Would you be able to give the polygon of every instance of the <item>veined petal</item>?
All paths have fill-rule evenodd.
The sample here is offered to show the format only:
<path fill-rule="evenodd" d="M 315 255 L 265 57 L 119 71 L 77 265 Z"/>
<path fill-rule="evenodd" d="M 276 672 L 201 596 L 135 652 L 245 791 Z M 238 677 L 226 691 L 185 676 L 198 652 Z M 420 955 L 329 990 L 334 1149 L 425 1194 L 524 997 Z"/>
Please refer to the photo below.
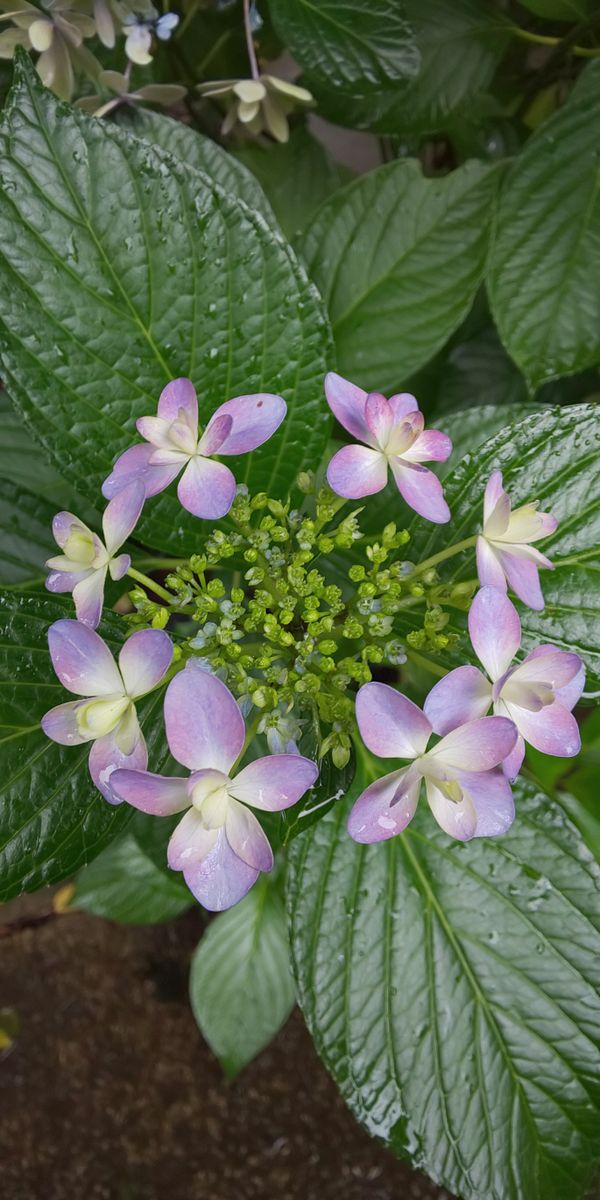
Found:
<path fill-rule="evenodd" d="M 468 616 L 468 626 L 471 641 L 476 654 L 493 682 L 500 678 L 509 668 L 521 644 L 521 624 L 515 607 L 504 592 L 488 586 L 481 588 L 474 598 Z"/>
<path fill-rule="evenodd" d="M 455 669 L 442 678 L 430 691 L 423 706 L 424 713 L 430 722 L 433 730 L 438 735 L 444 735 L 462 725 L 485 716 L 492 702 L 492 687 L 481 671 L 473 666 L 464 666 Z"/>
<path fill-rule="evenodd" d="M 462 790 L 462 800 L 456 801 L 448 798 L 444 793 L 430 778 L 426 778 L 426 787 L 427 799 L 434 818 L 443 830 L 450 836 L 458 840 L 465 841 L 469 840 L 475 835 L 477 824 L 477 814 L 473 800 L 466 791 Z"/>
<path fill-rule="evenodd" d="M 48 631 L 49 649 L 54 669 L 63 686 L 77 695 L 88 697 L 104 696 L 123 692 L 123 681 L 110 651 L 98 634 L 88 627 L 75 620 L 61 619 L 53 624 Z"/>
<path fill-rule="evenodd" d="M 167 488 L 176 477 L 181 469 L 181 463 L 163 465 L 152 464 L 150 460 L 154 452 L 154 447 L 147 443 L 140 443 L 129 448 L 117 459 L 112 471 L 102 484 L 102 495 L 109 500 L 116 496 L 122 489 L 135 480 L 140 480 L 144 484 L 146 498 L 152 497 Z"/>
<path fill-rule="evenodd" d="M 507 527 L 511 507 L 509 498 L 503 487 L 502 473 L 496 469 L 489 478 L 484 494 L 483 521 L 485 534 L 489 537 L 487 527 L 489 522 L 493 522 L 495 528 L 503 529 Z"/>
<path fill-rule="evenodd" d="M 142 510 L 145 498 L 145 488 L 143 483 L 140 479 L 136 479 L 122 489 L 108 504 L 103 515 L 102 524 L 107 552 L 111 557 L 129 536 L 137 524 Z"/>
<path fill-rule="evenodd" d="M 390 464 L 397 486 L 405 502 L 422 517 L 435 523 L 445 523 L 450 520 L 450 511 L 444 497 L 442 485 L 437 477 L 428 469 L 418 464 L 409 462 L 401 458 L 391 457 Z"/>
<path fill-rule="evenodd" d="M 319 773 L 316 763 L 298 754 L 275 754 L 253 761 L 241 770 L 229 787 L 229 794 L 244 803 L 258 809 L 269 811 L 280 811 L 296 803 L 315 782 Z"/>
<path fill-rule="evenodd" d="M 411 462 L 440 461 L 446 461 L 452 452 L 452 442 L 449 436 L 439 431 L 433 430 L 425 430 L 418 435 L 413 443 L 407 450 L 403 451 L 402 457 Z"/>
<path fill-rule="evenodd" d="M 117 769 L 145 770 L 148 759 L 146 744 L 138 724 L 136 737 L 129 753 L 125 753 L 119 744 L 119 728 L 95 741 L 91 747 L 89 759 L 89 770 L 93 781 L 106 800 L 112 804 L 120 804 L 122 799 L 112 790 L 111 777 Z"/>
<path fill-rule="evenodd" d="M 500 561 L 493 548 L 483 536 L 478 536 L 476 544 L 476 557 L 478 578 L 482 587 L 491 587 L 506 592 L 507 588 L 506 577 Z"/>
<path fill-rule="evenodd" d="M 517 738 L 517 730 L 511 720 L 501 717 L 491 716 L 472 721 L 448 733 L 423 759 L 423 773 L 438 778 L 454 778 L 457 771 L 466 770 L 475 772 L 486 771 L 500 764 L 513 749 Z"/>
<path fill-rule="evenodd" d="M 327 470 L 327 479 L 332 490 L 341 496 L 351 499 L 356 499 L 379 492 L 386 486 L 388 469 L 386 457 L 381 450 L 357 445 L 348 445 L 339 450 L 330 461 Z"/>
<path fill-rule="evenodd" d="M 579 753 L 581 746 L 581 740 L 578 725 L 571 712 L 556 701 L 535 712 L 512 703 L 507 703 L 506 707 L 524 740 L 543 753 L 559 757 L 573 757 Z"/>
<path fill-rule="evenodd" d="M 235 477 L 226 465 L 207 458 L 194 457 L 189 462 L 178 485 L 177 494 L 183 507 L 197 517 L 214 520 L 220 519 L 228 513 L 235 497 L 236 487 Z"/>
<path fill-rule="evenodd" d="M 273 868 L 273 854 L 269 841 L 258 820 L 250 810 L 236 800 L 231 798 L 228 806 L 225 827 L 229 844 L 236 855 L 251 867 L 259 871 L 268 872 Z"/>
<path fill-rule="evenodd" d="M 367 395 L 365 406 L 365 419 L 368 429 L 375 444 L 382 449 L 386 447 L 394 422 L 392 410 L 386 398 L 381 393 L 373 392 Z"/>
<path fill-rule="evenodd" d="M 354 804 L 349 816 L 347 828 L 349 834 L 356 842 L 369 844 L 388 839 L 402 832 L 414 816 L 419 797 L 421 778 L 420 774 L 412 765 L 398 771 L 388 774 L 371 784 L 363 791 Z"/>
<path fill-rule="evenodd" d="M 214 847 L 220 830 L 206 828 L 199 813 L 193 807 L 185 814 L 172 833 L 167 850 L 167 859 L 170 869 L 181 871 L 203 861 Z"/>
<path fill-rule="evenodd" d="M 42 717 L 41 726 L 47 737 L 60 744 L 68 746 L 78 745 L 90 740 L 92 738 L 81 733 L 77 719 L 77 710 L 85 701 L 78 700 L 64 703 L 51 709 Z"/>
<path fill-rule="evenodd" d="M 192 770 L 212 768 L 228 774 L 231 767 L 241 752 L 244 743 L 245 731 L 243 717 L 237 704 L 227 687 L 215 676 L 197 667 L 189 665 L 169 683 L 165 698 L 164 713 L 167 738 L 171 752 L 176 760 Z"/>
<path fill-rule="evenodd" d="M 502 551 L 497 554 L 509 584 L 513 591 L 522 602 L 532 609 L 538 611 L 544 609 L 544 601 L 540 584 L 537 565 L 528 559 L 516 556 L 512 553 Z"/>
<path fill-rule="evenodd" d="M 337 421 L 353 436 L 370 446 L 374 447 L 374 440 L 366 422 L 365 410 L 367 397 L 367 392 L 332 371 L 325 376 L 324 386 L 327 402 Z"/>
<path fill-rule="evenodd" d="M 232 423 L 230 431 L 218 450 L 219 455 L 237 455 L 249 452 L 266 442 L 275 432 L 286 416 L 287 406 L 281 395 L 267 393 L 259 393 L 239 396 L 224 403 L 216 411 L 207 429 L 220 417 L 232 417 Z"/>
<path fill-rule="evenodd" d="M 107 568 L 106 566 L 99 569 L 95 569 L 78 582 L 73 589 L 73 599 L 78 621 L 94 630 L 99 623 L 102 611 Z"/>
<path fill-rule="evenodd" d="M 474 837 L 494 837 L 505 833 L 514 821 L 515 809 L 512 791 L 507 776 L 502 769 L 495 769 L 479 773 L 465 772 L 459 773 L 459 781 L 464 791 L 474 804 L 477 818 Z"/>
<path fill-rule="evenodd" d="M 423 753 L 432 731 L 429 720 L 411 700 L 388 685 L 372 681 L 361 687 L 356 698 L 356 717 L 362 739 L 369 750 L 379 757 L 414 758 Z"/>
<path fill-rule="evenodd" d="M 189 888 L 201 904 L 210 911 L 222 911 L 231 907 L 242 899 L 257 880 L 259 871 L 249 866 L 234 853 L 228 841 L 225 829 L 220 829 L 211 851 L 202 861 L 184 869 L 184 878 Z"/>
<path fill-rule="evenodd" d="M 119 666 L 127 694 L 134 699 L 144 695 L 155 687 L 163 677 L 171 664 L 173 653 L 173 647 L 170 637 L 161 629 L 145 629 L 136 631 L 126 642 L 119 654 Z"/>
<path fill-rule="evenodd" d="M 165 777 L 142 770 L 117 769 L 111 779 L 112 790 L 119 800 L 125 801 L 143 812 L 158 816 L 164 816 L 188 809 L 190 802 L 187 787 L 187 779 L 172 777 Z"/>

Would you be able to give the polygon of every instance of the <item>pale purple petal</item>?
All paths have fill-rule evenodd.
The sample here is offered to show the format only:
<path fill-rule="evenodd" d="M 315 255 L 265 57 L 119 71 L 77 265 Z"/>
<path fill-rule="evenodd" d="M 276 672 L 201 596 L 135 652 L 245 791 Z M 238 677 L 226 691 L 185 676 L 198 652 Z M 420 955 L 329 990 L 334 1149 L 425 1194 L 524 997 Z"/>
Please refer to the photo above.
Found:
<path fill-rule="evenodd" d="M 91 739 L 81 734 L 76 717 L 77 710 L 86 702 L 81 700 L 64 703 L 51 709 L 42 717 L 41 726 L 47 737 L 60 744 L 68 746 L 79 745 Z"/>
<path fill-rule="evenodd" d="M 405 502 L 422 517 L 435 523 L 443 524 L 450 520 L 450 511 L 444 497 L 442 485 L 437 477 L 429 469 L 417 464 L 410 463 L 401 458 L 391 457 L 390 464 L 397 486 Z"/>
<path fill-rule="evenodd" d="M 403 452 L 403 457 L 410 462 L 441 461 L 446 461 L 452 452 L 452 442 L 449 436 L 437 430 L 425 430 L 417 436 L 410 448 Z"/>
<path fill-rule="evenodd" d="M 73 598 L 77 619 L 81 623 L 93 629 L 97 627 L 101 617 L 104 598 L 104 590 L 107 571 L 107 567 L 94 570 L 78 582 L 73 589 Z"/>
<path fill-rule="evenodd" d="M 67 511 L 61 511 L 54 516 L 52 523 L 52 530 L 53 536 L 59 547 L 63 549 L 74 528 L 85 536 L 93 538 L 93 534 L 89 527 L 76 516 L 72 513 Z"/>
<path fill-rule="evenodd" d="M 236 481 L 230 469 L 223 464 L 207 458 L 194 457 L 189 462 L 178 485 L 177 494 L 181 505 L 194 515 L 201 518 L 216 520 L 226 515 L 231 507 L 236 491 Z"/>
<path fill-rule="evenodd" d="M 409 393 L 401 393 L 390 396 L 389 401 L 393 415 L 394 425 L 403 420 L 408 414 L 418 411 L 418 403 L 415 397 Z"/>
<path fill-rule="evenodd" d="M 167 738 L 171 752 L 176 760 L 192 770 L 215 769 L 227 774 L 243 748 L 245 735 L 244 721 L 238 705 L 226 686 L 215 676 L 196 667 L 189 666 L 174 678 L 168 686 L 165 698 L 164 713 Z"/>
<path fill-rule="evenodd" d="M 579 655 L 550 646 L 537 646 L 511 674 L 510 678 L 513 683 L 541 682 L 555 691 L 569 684 L 580 673 L 582 665 Z"/>
<path fill-rule="evenodd" d="M 522 737 L 535 748 L 543 753 L 559 757 L 572 757 L 580 753 L 581 741 L 578 725 L 571 712 L 557 701 L 535 712 L 512 703 L 506 706 Z"/>
<path fill-rule="evenodd" d="M 476 557 L 478 578 L 482 587 L 491 587 L 506 592 L 507 588 L 506 576 L 495 552 L 483 536 L 478 536 L 476 544 Z"/>
<path fill-rule="evenodd" d="M 498 469 L 491 474 L 485 489 L 483 510 L 484 520 L 484 526 L 490 520 L 499 502 L 503 506 L 508 505 L 506 520 L 508 521 L 508 516 L 510 512 L 510 503 L 507 494 L 504 490 L 503 484 L 502 474 Z"/>
<path fill-rule="evenodd" d="M 223 414 L 212 418 L 202 436 L 198 444 L 197 451 L 201 456 L 209 457 L 214 454 L 218 453 L 223 444 L 230 433 L 233 425 L 233 420 L 231 416 Z"/>
<path fill-rule="evenodd" d="M 570 682 L 555 691 L 555 698 L 562 706 L 570 711 L 578 702 L 584 689 L 586 672 L 583 663 L 578 672 Z"/>
<path fill-rule="evenodd" d="M 365 406 L 365 421 L 374 442 L 381 448 L 385 447 L 394 423 L 393 413 L 390 404 L 381 393 L 373 392 L 367 395 Z"/>
<path fill-rule="evenodd" d="M 324 385 L 327 402 L 338 422 L 352 435 L 368 445 L 373 445 L 373 439 L 366 422 L 365 411 L 367 393 L 358 387 L 334 372 L 329 372 L 325 378 Z"/>
<path fill-rule="evenodd" d="M 157 411 L 158 417 L 170 423 L 176 420 L 179 416 L 179 410 L 184 409 L 190 424 L 198 428 L 198 405 L 196 392 L 192 383 L 188 378 L 181 377 L 170 381 L 162 391 L 158 402 Z"/>
<path fill-rule="evenodd" d="M 131 565 L 131 557 L 127 554 L 122 554 L 111 560 L 109 564 L 109 571 L 111 578 L 115 581 L 120 581 L 128 571 Z"/>
<path fill-rule="evenodd" d="M 514 821 L 515 813 L 514 801 L 510 784 L 506 775 L 500 768 L 480 773 L 460 772 L 458 778 L 462 787 L 474 804 L 477 818 L 474 837 L 494 837 L 505 833 Z"/>
<path fill-rule="evenodd" d="M 482 587 L 473 599 L 468 617 L 468 627 L 473 649 L 493 682 L 500 678 L 508 669 L 520 647 L 521 639 L 521 625 L 516 609 L 505 593 L 495 588 Z"/>
<path fill-rule="evenodd" d="M 525 754 L 525 743 L 523 737 L 519 735 L 515 744 L 513 751 L 503 760 L 502 767 L 503 772 L 509 781 L 513 782 L 516 778 L 522 766 Z"/>
<path fill-rule="evenodd" d="M 356 718 L 362 738 L 367 748 L 379 757 L 388 758 L 414 758 L 424 752 L 432 730 L 430 722 L 416 704 L 390 686 L 382 683 L 372 682 L 361 686 L 356 699 Z"/>
<path fill-rule="evenodd" d="M 144 485 L 140 479 L 136 479 L 121 490 L 108 504 L 103 515 L 102 524 L 107 552 L 112 556 L 129 536 L 138 522 L 143 506 L 145 498 L 145 490 Z"/>
<path fill-rule="evenodd" d="M 167 852 L 167 862 L 171 869 L 181 871 L 203 861 L 214 847 L 219 835 L 219 830 L 215 828 L 210 829 L 206 828 L 199 813 L 194 808 L 190 808 L 175 828 L 169 842 Z"/>
<path fill-rule="evenodd" d="M 127 486 L 135 481 L 140 481 L 144 486 L 146 498 L 152 497 L 167 488 L 176 477 L 181 469 L 181 463 L 163 465 L 153 464 L 149 461 L 154 453 L 154 447 L 146 443 L 141 443 L 128 448 L 117 460 L 112 471 L 102 484 L 102 495 L 109 500 L 116 496 Z"/>
<path fill-rule="evenodd" d="M 135 632 L 126 642 L 119 654 L 119 665 L 127 694 L 134 699 L 144 695 L 155 687 L 163 677 L 171 664 L 173 653 L 173 647 L 170 637 L 161 629 L 146 629 Z"/>
<path fill-rule="evenodd" d="M 492 694 L 491 685 L 480 670 L 473 666 L 463 666 L 450 672 L 433 687 L 426 698 L 423 709 L 436 735 L 444 735 L 459 726 L 485 716 L 491 704 Z"/>
<path fill-rule="evenodd" d="M 121 801 L 125 801 L 141 811 L 157 816 L 166 816 L 187 809 L 190 804 L 186 779 L 174 777 L 165 777 L 142 770 L 130 770 L 120 769 L 115 771 L 111 779 L 112 790 Z"/>
<path fill-rule="evenodd" d="M 185 869 L 183 873 L 187 885 L 201 904 L 210 911 L 222 911 L 231 907 L 242 899 L 257 880 L 259 872 L 242 861 L 230 847 L 225 830 L 221 828 L 213 847 L 202 862 Z"/>
<path fill-rule="evenodd" d="M 449 733 L 428 753 L 427 758 L 435 769 L 439 766 L 452 770 L 464 770 L 477 772 L 488 770 L 500 764 L 513 750 L 517 737 L 517 730 L 511 720 L 503 717 L 490 716 L 470 722 Z"/>
<path fill-rule="evenodd" d="M 45 585 L 48 590 L 53 593 L 60 593 L 71 592 L 78 583 L 90 574 L 90 570 L 86 569 L 80 572 L 52 571 L 47 577 L 45 581 Z"/>
<path fill-rule="evenodd" d="M 211 421 L 224 416 L 230 416 L 232 420 L 231 430 L 218 451 L 219 455 L 236 455 L 250 452 L 266 442 L 275 432 L 286 416 L 287 406 L 282 397 L 267 392 L 240 396 L 226 402 L 217 409 Z"/>
<path fill-rule="evenodd" d="M 356 445 L 348 445 L 338 451 L 331 460 L 327 469 L 327 481 L 334 492 L 346 498 L 355 499 L 380 492 L 386 485 L 388 470 L 386 457 L 380 450 Z"/>
<path fill-rule="evenodd" d="M 75 694 L 88 697 L 123 693 L 123 683 L 115 662 L 110 651 L 98 634 L 88 627 L 75 620 L 61 619 L 53 624 L 48 631 L 49 649 L 54 669 L 63 686 Z"/>
<path fill-rule="evenodd" d="M 387 775 L 371 784 L 363 791 L 354 804 L 350 813 L 347 826 L 348 833 L 357 843 L 373 843 L 386 840 L 402 832 L 414 816 L 419 797 L 421 778 L 417 771 L 412 766 Z"/>
<path fill-rule="evenodd" d="M 426 785 L 427 799 L 434 818 L 443 830 L 450 836 L 458 840 L 465 841 L 469 840 L 475 835 L 477 824 L 477 814 L 473 801 L 467 793 L 463 792 L 463 799 L 459 801 L 450 800 L 430 779 L 426 779 Z"/>
<path fill-rule="evenodd" d="M 259 822 L 253 813 L 235 800 L 231 800 L 228 807 L 225 826 L 227 837 L 230 845 L 235 854 L 245 863 L 257 870 L 267 872 L 272 869 L 274 860 L 270 843 Z"/>
<path fill-rule="evenodd" d="M 540 584 L 537 565 L 533 562 L 502 550 L 499 554 L 500 561 L 510 586 L 519 599 L 530 608 L 538 611 L 544 609 L 544 601 Z"/>
<path fill-rule="evenodd" d="M 244 803 L 256 808 L 269 811 L 280 811 L 296 803 L 315 782 L 319 773 L 317 765 L 312 761 L 297 754 L 275 754 L 250 762 L 234 779 L 229 789 L 231 795 Z"/>
<path fill-rule="evenodd" d="M 95 785 L 109 803 L 118 804 L 122 802 L 119 796 L 112 790 L 111 779 L 114 772 L 119 769 L 142 771 L 146 769 L 148 758 L 146 744 L 138 724 L 137 735 L 129 752 L 125 753 L 118 743 L 119 727 L 94 742 L 91 748 L 89 758 L 89 771 Z"/>

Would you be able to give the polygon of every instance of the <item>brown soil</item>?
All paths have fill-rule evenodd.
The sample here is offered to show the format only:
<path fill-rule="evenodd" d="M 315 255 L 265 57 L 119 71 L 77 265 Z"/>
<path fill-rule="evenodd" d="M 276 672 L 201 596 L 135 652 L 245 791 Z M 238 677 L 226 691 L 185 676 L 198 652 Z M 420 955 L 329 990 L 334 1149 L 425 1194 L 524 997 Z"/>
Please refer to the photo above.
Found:
<path fill-rule="evenodd" d="M 123 927 L 79 913 L 38 921 L 50 906 L 47 892 L 6 907 L 0 914 L 0 1005 L 16 1008 L 22 1025 L 18 1038 L 0 1060 L 0 1168 L 2 1200 L 435 1200 L 448 1200 L 448 1195 L 392 1157 L 355 1124 L 318 1059 L 299 1014 L 295 1013 L 274 1043 L 230 1085 L 194 1025 L 186 994 L 189 959 L 202 929 L 198 913 L 190 913 L 165 927 Z"/>

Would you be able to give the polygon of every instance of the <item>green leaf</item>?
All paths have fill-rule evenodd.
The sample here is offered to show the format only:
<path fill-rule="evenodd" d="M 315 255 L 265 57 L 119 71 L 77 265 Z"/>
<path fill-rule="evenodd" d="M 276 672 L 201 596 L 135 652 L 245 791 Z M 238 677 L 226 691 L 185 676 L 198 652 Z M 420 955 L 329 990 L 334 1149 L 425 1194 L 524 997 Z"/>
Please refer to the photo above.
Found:
<path fill-rule="evenodd" d="M 416 75 L 420 66 L 420 55 L 411 29 L 405 18 L 405 7 L 402 0 L 370 0 L 368 5 L 358 6 L 350 0 L 270 0 L 269 9 L 277 31 L 295 58 L 307 72 L 307 86 L 324 85 L 331 91 L 352 95 L 363 95 L 403 81 Z"/>
<path fill-rule="evenodd" d="M 495 193 L 499 177 L 498 168 L 472 161 L 444 178 L 425 179 L 417 160 L 403 160 L 375 169 L 342 189 L 321 207 L 311 226 L 299 240 L 299 248 L 327 304 L 333 328 L 340 372 L 368 389 L 392 390 L 436 353 L 468 313 L 483 274 Z"/>
<path fill-rule="evenodd" d="M 531 137 L 507 177 L 499 200 L 496 233 L 491 253 L 488 285 L 494 317 L 504 344 L 533 388 L 551 378 L 580 371 L 600 361 L 600 299 L 597 282 L 600 266 L 600 175 L 598 163 L 600 151 L 600 62 L 588 65 L 567 103 Z"/>
<path fill-rule="evenodd" d="M 49 463 L 42 449 L 32 438 L 20 415 L 15 410 L 6 393 L 0 391 L 0 419 L 2 423 L 3 441 L 3 478 L 52 501 L 58 505 L 66 503 L 71 494 L 68 486 Z"/>
<path fill-rule="evenodd" d="M 0 480 L 0 582 L 3 586 L 23 584 L 44 577 L 44 561 L 57 550 L 51 532 L 51 523 L 57 507 L 48 501 L 8 481 Z"/>
<path fill-rule="evenodd" d="M 493 328 L 487 328 L 471 338 L 452 346 L 440 365 L 435 410 L 466 409 L 471 406 L 477 406 L 478 412 L 482 406 L 525 406 L 529 398 L 525 380 L 500 343 L 497 333 Z"/>
<path fill-rule="evenodd" d="M 517 817 L 511 831 L 500 839 L 455 843 L 440 831 L 424 803 L 405 834 L 375 846 L 353 844 L 345 829 L 348 804 L 340 805 L 292 845 L 288 883 L 293 956 L 301 1006 L 320 1054 L 357 1118 L 396 1153 L 406 1155 L 438 1183 L 467 1200 L 576 1200 L 584 1195 L 597 1155 L 598 1104 L 600 1097 L 600 871 L 580 835 L 557 804 L 522 781 L 516 787 Z M 381 765 L 365 759 L 360 768 L 367 784 Z"/>
<path fill-rule="evenodd" d="M 298 470 L 319 460 L 330 422 L 320 395 L 330 352 L 328 325 L 318 296 L 284 241 L 236 197 L 198 171 L 112 126 L 76 113 L 45 91 L 27 57 L 18 57 L 19 80 L 3 120 L 0 208 L 0 320 L 3 363 L 12 398 L 26 415 L 60 471 L 87 497 L 97 502 L 101 483 L 117 455 L 137 440 L 135 417 L 154 412 L 161 387 L 173 376 L 189 375 L 198 389 L 203 422 L 227 397 L 259 390 L 280 392 L 289 403 L 288 415 L 279 432 L 257 451 L 231 463 L 239 483 L 280 495 L 286 494 Z M 147 504 L 137 532 L 142 539 L 169 552 L 193 552 L 198 543 L 198 521 L 184 512 L 171 491 Z"/>
<path fill-rule="evenodd" d="M 524 7 L 539 16 L 554 20 L 560 20 L 576 22 L 583 19 L 593 11 L 594 0 L 520 0 Z"/>
<path fill-rule="evenodd" d="M 509 403 L 500 405 L 481 405 L 450 412 L 441 412 L 432 418 L 431 425 L 450 435 L 453 445 L 453 451 L 450 459 L 443 463 L 431 464 L 440 478 L 446 477 L 465 454 L 472 455 L 477 449 L 501 430 L 506 430 L 507 436 L 511 435 L 510 426 L 516 424 L 529 415 L 536 415 L 542 410 L 533 404 Z"/>
<path fill-rule="evenodd" d="M 269 1043 L 287 1018 L 295 1002 L 294 986 L 289 965 L 289 948 L 285 914 L 275 886 L 265 875 L 238 905 L 218 916 L 210 923 L 193 957 L 190 978 L 190 998 L 195 1018 L 203 1035 L 229 1077 L 233 1077 Z"/>
<path fill-rule="evenodd" d="M 268 197 L 281 228 L 287 237 L 294 236 L 307 226 L 319 206 L 347 180 L 348 173 L 334 163 L 324 148 L 304 127 L 300 126 L 292 131 L 288 144 L 269 146 L 256 142 L 237 151 L 236 156 L 257 177 Z"/>
<path fill-rule="evenodd" d="M 47 738 L 38 724 L 45 711 L 70 698 L 53 673 L 47 646 L 47 627 L 54 621 L 73 614 L 69 598 L 17 594 L 12 592 L 0 593 L 0 861 L 0 902 L 69 876 L 92 859 L 122 830 L 132 814 L 128 806 L 110 806 L 96 790 L 87 771 L 88 745 L 69 748 L 58 745 Z M 167 753 L 162 724 L 162 690 L 158 690 L 137 705 L 155 771 L 159 771 Z M 98 630 L 114 652 L 124 641 L 123 623 L 108 613 Z"/>
<path fill-rule="evenodd" d="M 355 759 L 353 751 L 347 765 L 340 769 L 335 766 L 329 753 L 320 763 L 319 777 L 316 784 L 302 800 L 301 804 L 294 806 L 288 815 L 284 810 L 281 814 L 282 844 L 286 845 L 293 839 L 321 818 L 347 793 L 355 774 Z M 313 755 L 316 759 L 316 750 Z"/>
<path fill-rule="evenodd" d="M 149 924 L 170 920 L 191 906 L 194 901 L 180 874 L 158 867 L 141 847 L 133 831 L 129 829 L 99 855 L 78 877 L 71 906 L 117 922 L 136 924 Z"/>

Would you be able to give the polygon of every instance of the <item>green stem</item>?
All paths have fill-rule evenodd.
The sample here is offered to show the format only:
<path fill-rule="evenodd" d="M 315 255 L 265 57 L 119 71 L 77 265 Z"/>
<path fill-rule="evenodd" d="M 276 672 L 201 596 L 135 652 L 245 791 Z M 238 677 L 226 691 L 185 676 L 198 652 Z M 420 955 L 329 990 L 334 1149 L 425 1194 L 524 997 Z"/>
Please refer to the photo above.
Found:
<path fill-rule="evenodd" d="M 127 574 L 135 580 L 143 585 L 170 605 L 176 603 L 176 597 L 172 596 L 168 591 L 144 574 L 131 567 L 130 567 Z"/>
<path fill-rule="evenodd" d="M 448 671 L 414 650 L 407 647 L 406 652 L 408 660 L 416 665 L 440 678 L 445 677 Z"/>
<path fill-rule="evenodd" d="M 477 539 L 477 535 L 472 536 L 452 545 L 445 550 L 438 553 L 425 560 L 416 567 L 410 578 L 454 556 L 464 550 L 469 549 L 475 546 Z"/>
<path fill-rule="evenodd" d="M 561 45 L 562 39 L 553 36 L 538 34 L 522 28 L 518 26 L 512 26 L 511 31 L 516 38 L 534 44 L 551 47 L 556 47 Z M 575 56 L 585 58 L 593 58 L 600 55 L 600 47 L 594 48 L 590 48 L 574 45 L 569 47 L 569 52 Z"/>
<path fill-rule="evenodd" d="M 153 569 L 162 569 L 166 570 L 175 569 L 187 561 L 184 559 L 171 559 L 152 557 L 137 559 L 137 567 L 143 567 Z"/>

